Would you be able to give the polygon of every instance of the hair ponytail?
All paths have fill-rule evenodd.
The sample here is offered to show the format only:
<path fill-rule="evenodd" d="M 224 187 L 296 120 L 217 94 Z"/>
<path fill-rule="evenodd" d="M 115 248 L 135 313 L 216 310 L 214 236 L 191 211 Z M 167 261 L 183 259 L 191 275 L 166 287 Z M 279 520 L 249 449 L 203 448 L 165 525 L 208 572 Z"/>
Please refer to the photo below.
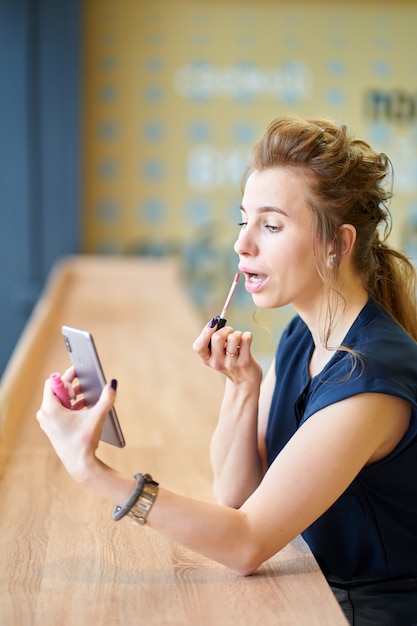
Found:
<path fill-rule="evenodd" d="M 374 261 L 373 268 L 369 271 L 367 288 L 369 295 L 388 311 L 407 332 L 417 341 L 416 289 L 417 285 L 415 268 L 407 257 L 400 251 L 375 238 L 373 242 L 371 253 Z"/>

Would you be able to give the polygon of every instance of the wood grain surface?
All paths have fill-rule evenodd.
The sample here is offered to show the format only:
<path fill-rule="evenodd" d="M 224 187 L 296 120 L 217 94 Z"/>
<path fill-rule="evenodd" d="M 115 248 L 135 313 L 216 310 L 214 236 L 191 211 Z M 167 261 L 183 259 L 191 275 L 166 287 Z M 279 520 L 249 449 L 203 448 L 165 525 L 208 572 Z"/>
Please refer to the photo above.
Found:
<path fill-rule="evenodd" d="M 0 560 L 0 624 L 10 626 L 165 625 L 261 626 L 280 625 L 336 626 L 347 623 L 305 543 L 299 538 L 263 565 L 254 576 L 241 577 L 222 566 L 170 542 L 147 527 L 138 528 L 125 521 L 111 521 L 111 504 L 81 489 L 65 472 L 34 418 L 40 404 L 44 379 L 53 371 L 63 371 L 70 364 L 60 329 L 62 323 L 86 329 L 93 334 L 107 379 L 115 377 L 119 382 L 116 406 L 127 444 L 123 451 L 101 443 L 100 458 L 126 472 L 150 472 L 162 485 L 181 494 L 213 501 L 208 450 L 223 390 L 223 378 L 202 365 L 192 351 L 192 342 L 200 331 L 201 320 L 184 292 L 177 264 L 172 260 L 151 261 L 133 258 L 70 257 L 57 264 L 12 356 L 0 385 L 0 452 L 1 474 Z"/>

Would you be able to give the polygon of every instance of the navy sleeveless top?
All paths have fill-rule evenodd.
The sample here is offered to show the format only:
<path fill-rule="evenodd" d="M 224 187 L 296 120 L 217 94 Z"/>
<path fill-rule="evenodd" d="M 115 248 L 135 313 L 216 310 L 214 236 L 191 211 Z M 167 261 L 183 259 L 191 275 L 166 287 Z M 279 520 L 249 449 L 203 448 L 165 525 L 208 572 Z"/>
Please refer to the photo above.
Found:
<path fill-rule="evenodd" d="M 354 395 L 367 392 L 383 393 L 405 399 L 411 404 L 412 412 L 409 430 L 394 450 L 386 458 L 361 470 L 349 487 L 329 509 L 302 534 L 329 582 L 354 582 L 406 575 L 417 575 L 417 344 L 392 318 L 388 313 L 370 299 L 355 321 L 342 343 L 361 355 L 352 372 L 352 355 L 345 351 L 337 350 L 318 376 L 310 378 L 308 372 L 309 359 L 314 346 L 310 331 L 298 315 L 291 321 L 282 336 L 276 354 L 276 385 L 271 406 L 266 436 L 268 461 L 270 465 L 294 433 L 312 414 L 329 405 Z"/>

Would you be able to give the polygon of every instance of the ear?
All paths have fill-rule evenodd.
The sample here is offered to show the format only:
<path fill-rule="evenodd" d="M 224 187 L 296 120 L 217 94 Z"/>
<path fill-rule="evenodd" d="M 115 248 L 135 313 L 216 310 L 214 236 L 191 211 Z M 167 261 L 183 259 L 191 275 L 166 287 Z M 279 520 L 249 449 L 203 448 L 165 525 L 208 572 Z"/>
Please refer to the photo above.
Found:
<path fill-rule="evenodd" d="M 349 257 L 352 252 L 354 245 L 356 241 L 356 229 L 353 225 L 349 224 L 343 224 L 340 228 L 341 244 L 341 261 L 347 257 Z"/>
<path fill-rule="evenodd" d="M 348 257 L 349 257 L 352 252 L 354 245 L 356 241 L 356 229 L 353 225 L 349 224 L 343 224 L 340 228 L 340 256 L 339 263 Z M 337 253 L 337 249 L 332 245 L 329 249 L 328 254 L 328 260 L 327 262 L 329 267 L 333 266 L 336 260 Z"/>

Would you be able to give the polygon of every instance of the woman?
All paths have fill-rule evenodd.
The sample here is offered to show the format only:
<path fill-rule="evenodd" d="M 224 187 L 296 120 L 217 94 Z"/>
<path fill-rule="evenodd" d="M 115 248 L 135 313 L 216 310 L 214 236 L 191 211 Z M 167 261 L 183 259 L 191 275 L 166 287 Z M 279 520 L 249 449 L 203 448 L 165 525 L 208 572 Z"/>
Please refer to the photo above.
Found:
<path fill-rule="evenodd" d="M 273 121 L 256 149 L 243 194 L 241 231 L 235 245 L 246 288 L 259 308 L 274 308 L 291 304 L 297 313 L 280 340 L 275 359 L 263 380 L 261 369 L 251 355 L 252 334 L 227 327 L 218 330 L 213 319 L 194 342 L 194 350 L 205 363 L 226 376 L 225 393 L 210 450 L 218 505 L 195 501 L 162 489 L 147 476 L 125 477 L 95 457 L 103 419 L 114 402 L 116 381 L 106 386 L 96 407 L 75 414 L 61 407 L 46 381 L 43 402 L 37 417 L 69 472 L 79 483 L 116 503 L 115 518 L 128 514 L 174 540 L 247 576 L 302 532 L 352 625 L 417 624 L 417 455 L 417 320 L 414 268 L 402 254 L 389 247 L 380 236 L 380 225 L 389 226 L 388 192 L 384 189 L 390 161 L 364 143 L 349 137 L 346 128 L 324 120 L 304 120 L 293 117 Z M 70 395 L 76 397 L 71 369 L 64 376 Z"/>

